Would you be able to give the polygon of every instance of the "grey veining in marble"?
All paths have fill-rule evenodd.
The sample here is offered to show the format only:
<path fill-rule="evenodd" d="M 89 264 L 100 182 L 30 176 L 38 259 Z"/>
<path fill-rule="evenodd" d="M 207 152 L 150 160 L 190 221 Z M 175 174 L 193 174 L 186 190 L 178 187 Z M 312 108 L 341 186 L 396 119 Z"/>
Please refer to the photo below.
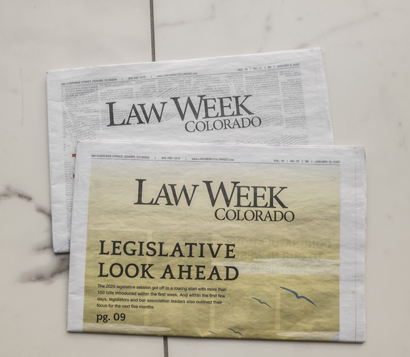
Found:
<path fill-rule="evenodd" d="M 28 282 L 38 282 L 43 281 L 52 282 L 55 277 L 64 272 L 68 271 L 69 263 L 69 255 L 56 255 L 52 254 L 52 260 L 48 264 L 44 264 L 40 266 L 34 266 L 27 270 L 22 272 L 20 276 L 19 281 L 23 283 Z M 12 187 L 8 186 L 0 193 L 0 204 L 4 203 L 4 201 L 11 199 L 16 199 L 26 203 L 29 205 L 33 206 L 35 212 L 46 217 L 51 225 L 51 215 L 49 209 L 38 204 L 30 195 Z M 36 242 L 34 239 L 31 248 L 31 252 L 35 254 L 43 254 L 46 250 L 48 254 L 52 253 L 51 228 L 48 229 L 48 237 L 47 241 Z"/>
<path fill-rule="evenodd" d="M 6 186 L 4 190 L 0 193 L 0 202 L 1 202 L 8 199 L 15 198 L 22 200 L 26 202 L 31 203 L 34 205 L 35 211 L 46 216 L 50 218 L 51 216 L 50 210 L 36 203 L 31 196 L 9 186 Z M 50 245 L 46 247 L 51 249 L 51 245 Z"/>

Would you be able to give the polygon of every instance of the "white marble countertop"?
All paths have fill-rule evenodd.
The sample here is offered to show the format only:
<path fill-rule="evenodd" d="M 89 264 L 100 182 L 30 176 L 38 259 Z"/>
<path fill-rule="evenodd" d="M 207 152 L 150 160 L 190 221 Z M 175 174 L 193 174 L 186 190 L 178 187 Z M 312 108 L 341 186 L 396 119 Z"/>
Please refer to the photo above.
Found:
<path fill-rule="evenodd" d="M 410 354 L 409 329 L 409 287 L 407 274 L 409 270 L 410 192 L 408 181 L 410 177 L 410 99 L 409 95 L 410 71 L 408 63 L 410 52 L 410 2 L 406 0 L 293 0 L 154 0 L 155 55 L 157 61 L 265 52 L 321 46 L 325 57 L 335 145 L 364 145 L 367 153 L 368 213 L 366 280 L 367 340 L 364 344 L 341 344 L 305 342 L 216 340 L 177 338 L 168 338 L 169 357 L 276 355 L 333 356 L 406 356 Z M 1 356 L 165 356 L 162 337 L 79 334 L 66 333 L 68 255 L 54 255 L 51 248 L 47 118 L 46 109 L 46 70 L 109 64 L 151 61 L 150 0 L 123 0 L 113 1 L 91 0 L 0 0 L 0 280 L 1 284 L 0 307 Z"/>

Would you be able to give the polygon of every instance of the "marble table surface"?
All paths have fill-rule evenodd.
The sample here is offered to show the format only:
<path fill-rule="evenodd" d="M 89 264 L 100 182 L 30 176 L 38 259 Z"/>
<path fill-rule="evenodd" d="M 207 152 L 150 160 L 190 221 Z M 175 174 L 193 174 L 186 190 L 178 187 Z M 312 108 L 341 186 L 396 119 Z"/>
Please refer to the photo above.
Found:
<path fill-rule="evenodd" d="M 410 356 L 409 319 L 410 314 L 408 272 L 410 268 L 410 186 L 408 182 L 410 175 L 410 71 L 408 61 L 410 54 L 410 2 L 406 0 L 195 0 L 153 0 L 155 43 L 153 48 L 149 0 L 31 0 L 0 0 L 0 283 L 0 356 L 167 356 L 174 357 L 275 355 L 286 356 Z M 335 145 L 364 145 L 367 153 L 368 213 L 366 255 L 366 284 L 367 340 L 364 344 L 342 344 L 306 342 L 215 340 L 189 338 L 168 338 L 166 347 L 161 337 L 84 334 L 69 334 L 66 330 L 68 267 L 68 255 L 54 255 L 51 248 L 49 171 L 46 102 L 46 70 L 120 63 L 151 61 L 154 53 L 157 61 L 289 50 L 321 46 L 325 58 Z"/>

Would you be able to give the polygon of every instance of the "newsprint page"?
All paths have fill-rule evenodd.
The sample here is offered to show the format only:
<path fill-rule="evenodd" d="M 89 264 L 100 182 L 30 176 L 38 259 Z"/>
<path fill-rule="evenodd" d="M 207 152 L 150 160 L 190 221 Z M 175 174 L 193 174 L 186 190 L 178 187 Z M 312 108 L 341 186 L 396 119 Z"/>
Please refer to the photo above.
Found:
<path fill-rule="evenodd" d="M 68 331 L 217 338 L 307 340 L 347 342 L 363 342 L 365 338 L 364 262 L 366 205 L 365 159 L 363 147 L 317 146 L 271 147 L 264 145 L 163 144 L 79 142 L 77 154 L 70 265 Z"/>
<path fill-rule="evenodd" d="M 181 61 L 107 66 L 51 71 L 47 75 L 52 223 L 54 253 L 61 253 L 70 251 L 70 235 L 74 170 L 77 140 L 127 140 L 199 142 L 263 143 L 274 145 L 328 145 L 333 143 L 329 111 L 328 95 L 322 57 L 320 49 L 312 49 L 275 53 Z"/>

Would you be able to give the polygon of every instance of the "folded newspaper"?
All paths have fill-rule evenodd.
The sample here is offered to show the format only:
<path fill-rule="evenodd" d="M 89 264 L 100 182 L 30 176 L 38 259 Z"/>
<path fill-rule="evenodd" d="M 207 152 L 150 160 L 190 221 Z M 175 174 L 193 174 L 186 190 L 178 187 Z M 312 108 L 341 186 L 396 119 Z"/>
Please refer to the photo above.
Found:
<path fill-rule="evenodd" d="M 183 61 L 106 66 L 52 71 L 47 76 L 52 224 L 54 252 L 61 253 L 70 251 L 70 237 L 74 170 L 77 140 L 126 140 L 202 142 L 264 143 L 275 145 L 324 145 L 333 144 L 326 82 L 320 48 L 285 52 Z"/>
<path fill-rule="evenodd" d="M 287 146 L 190 144 L 79 142 L 77 152 L 69 283 L 68 331 L 219 338 L 309 340 L 352 342 L 363 342 L 365 338 L 364 263 L 366 208 L 365 159 L 363 147 L 319 146 Z"/>

